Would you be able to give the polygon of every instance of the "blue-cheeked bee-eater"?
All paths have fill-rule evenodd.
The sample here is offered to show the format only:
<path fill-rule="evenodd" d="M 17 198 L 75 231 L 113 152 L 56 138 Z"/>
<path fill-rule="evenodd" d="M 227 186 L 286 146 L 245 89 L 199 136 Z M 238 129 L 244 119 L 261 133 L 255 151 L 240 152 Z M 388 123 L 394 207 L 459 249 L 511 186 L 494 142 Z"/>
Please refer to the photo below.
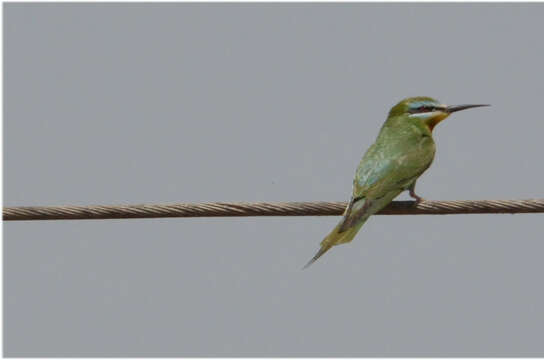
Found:
<path fill-rule="evenodd" d="M 418 204 L 423 199 L 415 193 L 416 181 L 431 164 L 435 155 L 435 143 L 432 136 L 432 132 L 436 125 L 454 112 L 487 105 L 480 104 L 447 106 L 430 97 L 411 97 L 401 101 L 392 108 L 375 141 L 366 152 L 362 158 L 356 170 L 351 198 L 340 222 L 324 239 L 318 252 L 304 267 L 308 267 L 332 247 L 341 244 L 351 241 L 369 217 L 382 209 L 403 191 L 408 190 L 410 195 Z"/>

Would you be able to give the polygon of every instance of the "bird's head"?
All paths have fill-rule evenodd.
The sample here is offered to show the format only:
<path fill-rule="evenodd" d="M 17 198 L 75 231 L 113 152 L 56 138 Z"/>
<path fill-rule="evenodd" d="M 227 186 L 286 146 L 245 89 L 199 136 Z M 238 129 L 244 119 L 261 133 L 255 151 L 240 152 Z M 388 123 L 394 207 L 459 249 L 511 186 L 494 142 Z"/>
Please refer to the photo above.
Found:
<path fill-rule="evenodd" d="M 405 115 L 413 119 L 419 119 L 432 131 L 437 124 L 446 118 L 452 113 L 458 111 L 476 107 L 489 106 L 485 104 L 459 105 L 445 105 L 434 99 L 429 97 L 412 97 L 404 99 L 397 104 L 390 110 L 389 117 Z"/>

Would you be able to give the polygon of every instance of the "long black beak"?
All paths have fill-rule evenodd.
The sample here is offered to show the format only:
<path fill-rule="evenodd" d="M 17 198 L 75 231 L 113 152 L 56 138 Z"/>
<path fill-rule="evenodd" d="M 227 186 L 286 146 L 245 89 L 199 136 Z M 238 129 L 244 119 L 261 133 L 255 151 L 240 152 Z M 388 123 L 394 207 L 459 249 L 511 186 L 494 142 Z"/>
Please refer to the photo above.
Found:
<path fill-rule="evenodd" d="M 449 113 L 451 113 L 467 109 L 478 107 L 491 106 L 488 104 L 465 104 L 463 105 L 455 105 L 449 106 L 445 109 Z"/>

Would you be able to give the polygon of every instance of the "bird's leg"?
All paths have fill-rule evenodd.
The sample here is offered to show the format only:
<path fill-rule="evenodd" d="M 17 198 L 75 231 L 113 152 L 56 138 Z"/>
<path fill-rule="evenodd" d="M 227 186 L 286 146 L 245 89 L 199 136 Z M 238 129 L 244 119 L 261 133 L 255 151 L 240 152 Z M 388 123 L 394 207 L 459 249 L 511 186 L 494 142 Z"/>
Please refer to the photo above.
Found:
<path fill-rule="evenodd" d="M 423 201 L 425 199 L 419 196 L 415 193 L 415 189 L 416 181 L 415 181 L 408 187 L 410 197 L 414 198 L 415 200 L 415 204 L 417 205 Z"/>

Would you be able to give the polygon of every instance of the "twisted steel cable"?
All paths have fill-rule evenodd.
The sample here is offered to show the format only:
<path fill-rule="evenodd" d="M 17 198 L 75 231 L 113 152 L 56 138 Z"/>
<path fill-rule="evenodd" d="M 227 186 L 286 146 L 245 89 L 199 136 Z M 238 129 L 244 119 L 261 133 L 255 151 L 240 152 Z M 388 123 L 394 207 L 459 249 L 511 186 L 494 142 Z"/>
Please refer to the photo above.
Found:
<path fill-rule="evenodd" d="M 253 216 L 320 216 L 343 215 L 347 202 L 263 202 L 251 203 L 243 202 L 235 203 L 214 202 L 210 203 L 183 203 L 164 205 L 79 206 L 43 206 L 21 207 L 3 207 L 3 219 L 7 221 L 20 220 L 120 219 L 133 218 L 188 217 L 230 217 Z M 528 200 L 486 200 L 474 201 L 470 200 L 450 201 L 424 201 L 418 204 L 413 201 L 394 201 L 379 213 L 383 215 L 435 215 L 458 214 L 523 213 L 544 213 L 544 199 L 530 199 Z"/>

